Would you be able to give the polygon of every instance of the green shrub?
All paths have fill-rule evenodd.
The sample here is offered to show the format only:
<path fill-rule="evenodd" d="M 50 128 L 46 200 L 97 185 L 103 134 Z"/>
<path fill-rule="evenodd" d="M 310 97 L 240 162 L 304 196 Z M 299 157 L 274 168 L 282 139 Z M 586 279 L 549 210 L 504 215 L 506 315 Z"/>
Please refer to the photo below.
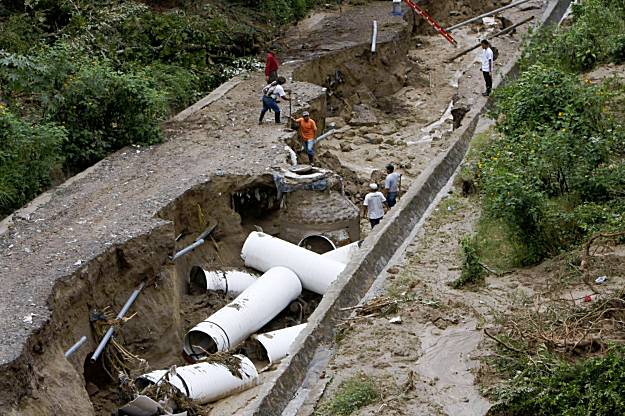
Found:
<path fill-rule="evenodd" d="M 624 135 L 619 123 L 606 109 L 610 106 L 613 94 L 609 90 L 619 91 L 613 85 L 602 89 L 583 82 L 575 75 L 541 65 L 533 65 L 522 74 L 518 81 L 496 91 L 492 116 L 498 119 L 496 129 L 502 134 L 482 155 L 475 168 L 486 217 L 503 222 L 515 245 L 524 251 L 517 256 L 522 264 L 533 264 L 577 244 L 589 231 L 610 226 L 606 218 L 602 224 L 596 216 L 588 227 L 587 220 L 575 217 L 581 212 L 575 209 L 578 204 L 607 203 L 606 207 L 619 206 L 608 203 L 623 197 L 622 190 L 625 183 L 625 170 L 622 163 Z"/>
<path fill-rule="evenodd" d="M 478 254 L 476 237 L 467 236 L 461 240 L 462 260 L 461 276 L 452 283 L 452 287 L 457 289 L 468 284 L 475 284 L 480 282 L 484 279 L 485 271 L 480 262 L 480 258 Z"/>
<path fill-rule="evenodd" d="M 163 137 L 158 123 L 166 113 L 165 101 L 163 95 L 151 87 L 148 80 L 134 74 L 120 73 L 104 63 L 93 62 L 80 68 L 76 74 L 68 78 L 60 92 L 62 98 L 52 103 L 49 109 L 49 118 L 65 126 L 68 132 L 68 140 L 62 145 L 67 167 L 72 170 L 84 169 L 114 151 L 131 144 L 147 145 L 159 142 Z"/>
<path fill-rule="evenodd" d="M 530 362 L 528 359 L 518 359 L 518 366 L 510 381 L 496 391 L 496 398 L 500 401 L 490 410 L 489 414 L 510 416 L 517 415 L 547 415 L 580 416 L 585 415 L 602 416 L 625 415 L 625 397 L 622 393 L 622 387 L 625 382 L 625 346 L 614 347 L 605 357 L 592 358 L 573 364 L 548 356 L 543 356 Z"/>
<path fill-rule="evenodd" d="M 549 27 L 540 30 L 535 34 L 524 52 L 521 67 L 526 68 L 536 63 L 540 63 L 550 66 L 574 72 L 592 69 L 596 64 L 610 61 L 614 55 L 616 35 L 625 33 L 625 6 L 622 1 L 586 0 L 573 6 L 573 25 L 568 28 L 559 28 Z"/>
<path fill-rule="evenodd" d="M 0 216 L 5 216 L 21 206 L 45 189 L 50 183 L 50 171 L 63 160 L 60 155 L 60 148 L 66 137 L 65 130 L 52 124 L 33 125 L 21 120 L 2 105 L 0 105 Z"/>
<path fill-rule="evenodd" d="M 359 373 L 353 377 L 342 382 L 339 387 L 334 397 L 329 401 L 323 404 L 320 408 L 316 410 L 315 415 L 320 416 L 348 416 L 357 410 L 363 407 L 381 400 L 381 395 L 374 381 L 363 373 Z"/>

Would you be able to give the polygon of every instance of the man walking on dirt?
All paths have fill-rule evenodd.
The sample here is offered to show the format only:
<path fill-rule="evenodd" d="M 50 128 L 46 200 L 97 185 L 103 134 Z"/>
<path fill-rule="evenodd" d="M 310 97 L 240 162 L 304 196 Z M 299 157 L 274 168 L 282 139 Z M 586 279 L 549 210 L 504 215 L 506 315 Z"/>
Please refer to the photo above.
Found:
<path fill-rule="evenodd" d="M 481 95 L 485 96 L 489 96 L 492 90 L 492 80 L 494 65 L 493 63 L 494 59 L 494 55 L 489 42 L 485 39 L 481 41 L 481 46 L 483 50 L 481 60 L 481 68 L 485 82 L 486 86 L 486 91 Z"/>
<path fill-rule="evenodd" d="M 275 55 L 275 47 L 271 46 L 268 50 L 266 59 L 265 72 L 266 83 L 272 83 L 278 79 L 278 72 L 279 64 L 277 59 Z"/>
<path fill-rule="evenodd" d="M 370 192 L 366 194 L 363 204 L 364 208 L 363 218 L 366 214 L 370 222 L 372 229 L 381 221 L 384 215 L 384 206 L 386 199 L 382 193 L 378 191 L 378 186 L 374 183 L 369 184 Z"/>
<path fill-rule="evenodd" d="M 399 193 L 399 187 L 401 179 L 401 174 L 394 172 L 394 167 L 392 164 L 388 164 L 386 167 L 387 174 L 384 185 L 386 192 L 386 198 L 388 207 L 391 208 L 395 205 L 397 201 L 397 197 Z"/>
<path fill-rule="evenodd" d="M 301 118 L 293 119 L 299 126 L 299 134 L 303 142 L 304 148 L 308 156 L 309 162 L 312 166 L 314 155 L 314 145 L 315 139 L 317 135 L 317 127 L 315 121 L 311 119 L 308 111 L 304 111 Z"/>
<path fill-rule="evenodd" d="M 291 98 L 286 96 L 285 91 L 282 85 L 287 82 L 284 77 L 278 77 L 277 80 L 269 84 L 263 88 L 263 95 L 262 99 L 263 107 L 260 114 L 259 121 L 259 125 L 261 125 L 266 112 L 271 109 L 275 114 L 275 121 L 278 125 L 281 121 L 280 117 L 281 113 L 280 109 L 277 103 L 279 98 L 290 101 Z"/>

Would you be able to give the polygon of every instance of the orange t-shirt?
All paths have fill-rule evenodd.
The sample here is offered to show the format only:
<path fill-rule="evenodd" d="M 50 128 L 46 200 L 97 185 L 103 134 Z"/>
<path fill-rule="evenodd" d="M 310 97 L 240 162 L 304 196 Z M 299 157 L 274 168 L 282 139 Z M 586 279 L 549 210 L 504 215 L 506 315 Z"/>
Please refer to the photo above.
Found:
<path fill-rule="evenodd" d="M 298 124 L 300 129 L 300 133 L 304 141 L 309 141 L 315 139 L 315 134 L 317 129 L 315 121 L 309 118 L 308 122 L 303 118 L 299 118 L 295 120 Z"/>

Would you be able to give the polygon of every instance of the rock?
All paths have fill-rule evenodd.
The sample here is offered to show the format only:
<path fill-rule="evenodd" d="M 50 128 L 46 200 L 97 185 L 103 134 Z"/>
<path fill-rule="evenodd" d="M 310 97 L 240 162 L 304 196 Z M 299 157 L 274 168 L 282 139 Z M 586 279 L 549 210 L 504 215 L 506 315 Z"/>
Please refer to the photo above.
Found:
<path fill-rule="evenodd" d="M 382 144 L 380 146 L 379 144 L 379 149 L 382 150 L 387 150 L 390 148 L 386 145 Z"/>
<path fill-rule="evenodd" d="M 407 120 L 401 120 L 400 119 L 399 124 L 401 127 L 405 127 L 409 124 Z"/>
<path fill-rule="evenodd" d="M 387 273 L 391 274 L 395 274 L 399 273 L 399 268 L 397 267 L 392 267 L 387 270 Z"/>
<path fill-rule="evenodd" d="M 384 140 L 384 143 L 391 145 L 395 145 L 395 140 L 394 140 L 391 138 Z"/>
<path fill-rule="evenodd" d="M 374 133 L 369 133 L 364 135 L 368 143 L 373 144 L 380 144 L 383 142 L 383 138 L 381 135 Z"/>
<path fill-rule="evenodd" d="M 449 16 L 453 17 L 457 16 L 461 16 L 462 15 L 461 12 L 460 12 L 456 10 L 452 10 L 448 12 Z"/>
<path fill-rule="evenodd" d="M 400 168 L 406 169 L 410 169 L 412 168 L 412 164 L 410 162 L 406 162 L 404 163 L 400 163 Z"/>
<path fill-rule="evenodd" d="M 378 123 L 377 117 L 375 115 L 372 109 L 368 106 L 364 104 L 355 105 L 352 109 L 351 120 L 350 118 L 349 124 L 355 126 L 372 126 Z"/>
<path fill-rule="evenodd" d="M 384 135 L 391 135 L 397 132 L 398 131 L 397 127 L 393 124 L 386 124 L 382 126 L 380 130 L 380 133 Z"/>
<path fill-rule="evenodd" d="M 353 150 L 352 146 L 348 143 L 341 143 L 340 146 L 340 150 L 343 152 L 349 152 Z"/>
<path fill-rule="evenodd" d="M 352 142 L 356 145 L 363 145 L 369 143 L 366 138 L 360 137 L 356 137 Z"/>
<path fill-rule="evenodd" d="M 326 126 L 329 126 L 334 125 L 337 129 L 340 128 L 344 127 L 346 124 L 345 120 L 341 117 L 329 117 L 325 119 Z"/>

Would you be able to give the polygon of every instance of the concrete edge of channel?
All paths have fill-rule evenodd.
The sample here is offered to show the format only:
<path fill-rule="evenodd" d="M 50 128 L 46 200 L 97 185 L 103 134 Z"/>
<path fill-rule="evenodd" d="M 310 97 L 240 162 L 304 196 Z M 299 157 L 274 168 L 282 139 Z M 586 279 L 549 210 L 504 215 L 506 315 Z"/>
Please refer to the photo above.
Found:
<path fill-rule="evenodd" d="M 432 163 L 421 174 L 396 206 L 366 239 L 357 254 L 350 262 L 310 317 L 306 329 L 297 337 L 292 353 L 279 365 L 277 377 L 265 384 L 254 401 L 245 411 L 244 415 L 278 416 L 293 397 L 304 378 L 316 350 L 322 344 L 332 342 L 335 325 L 345 313 L 340 309 L 358 303 L 366 293 L 378 274 L 383 271 L 390 259 L 424 214 L 428 207 L 462 161 L 480 118 L 487 108 L 488 100 L 479 106 L 472 108 L 465 118 L 462 126 L 454 132 L 456 139 L 449 149 L 434 159 Z M 547 6 L 539 22 L 539 26 L 558 23 L 570 5 L 571 0 L 552 0 Z M 494 86 L 499 86 L 518 75 L 519 71 L 518 60 L 521 54 L 517 52 L 515 58 L 504 67 Z"/>

